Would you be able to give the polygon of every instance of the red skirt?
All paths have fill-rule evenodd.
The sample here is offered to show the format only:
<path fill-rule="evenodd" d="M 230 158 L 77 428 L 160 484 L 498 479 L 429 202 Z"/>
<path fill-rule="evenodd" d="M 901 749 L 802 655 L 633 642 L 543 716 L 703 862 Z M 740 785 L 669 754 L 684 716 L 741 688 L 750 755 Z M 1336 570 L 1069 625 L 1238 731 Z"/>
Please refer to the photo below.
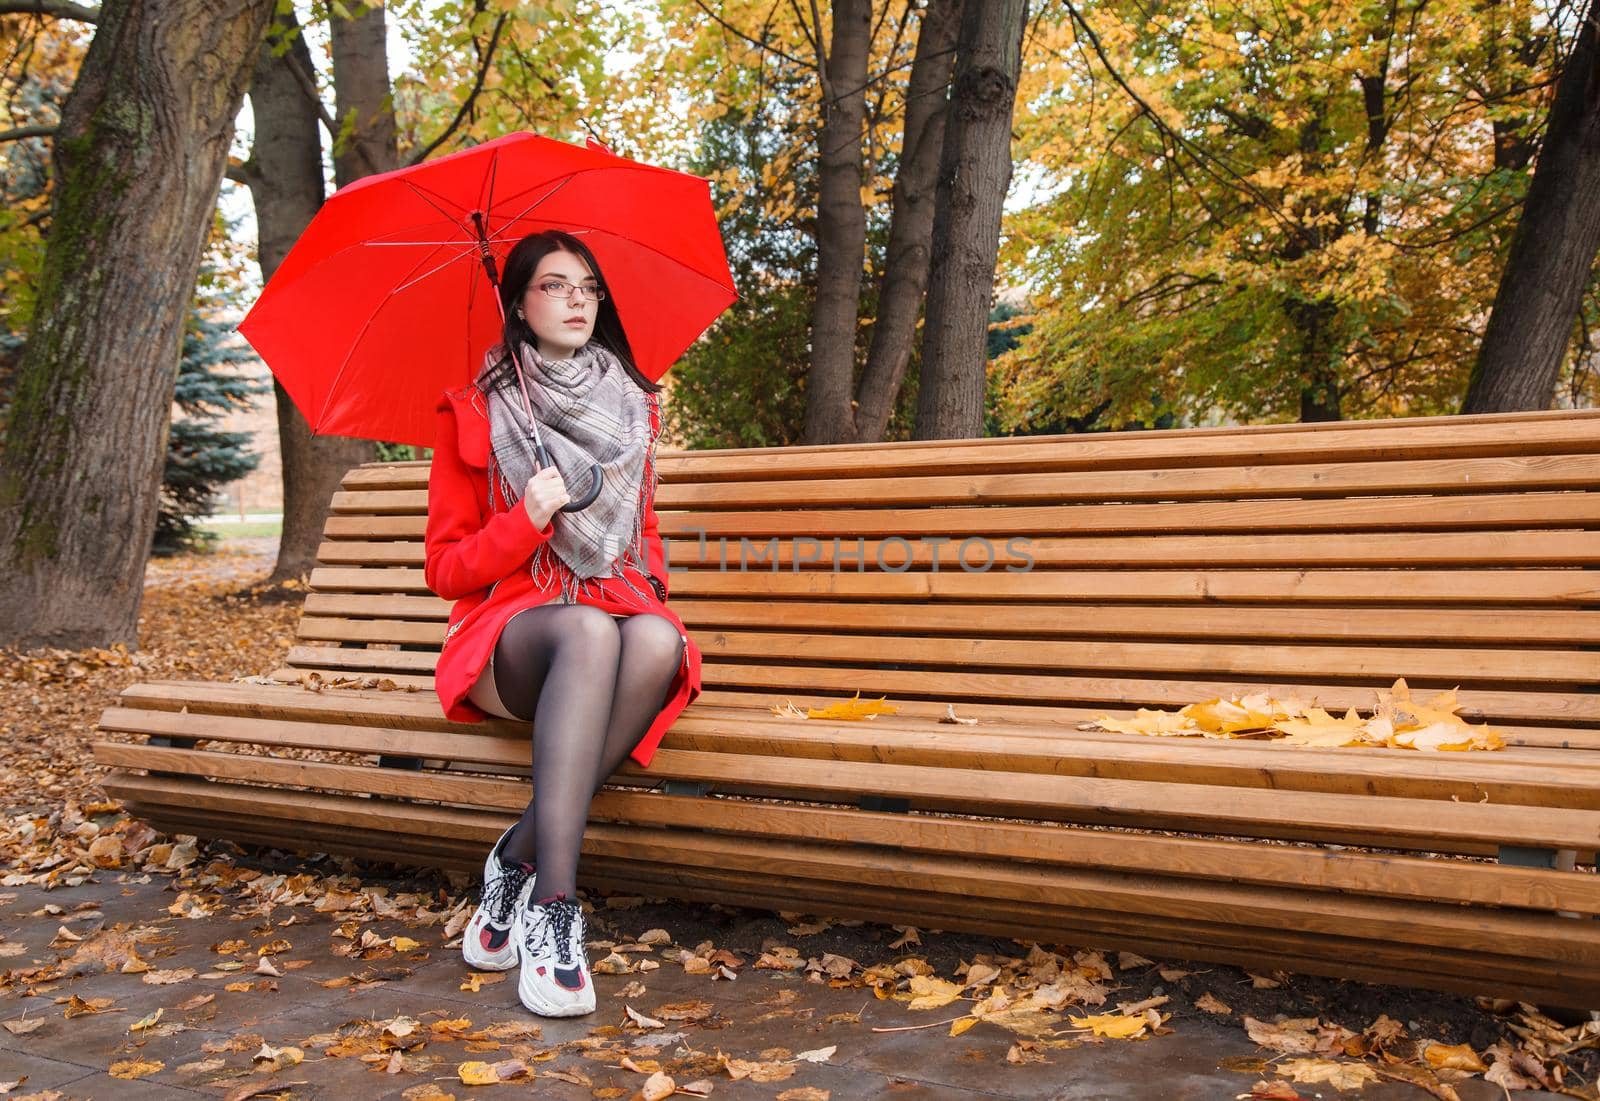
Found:
<path fill-rule="evenodd" d="M 498 581 L 486 598 L 449 630 L 435 670 L 435 687 L 444 716 L 451 721 L 473 723 L 493 718 L 465 697 L 482 674 L 506 623 L 518 612 L 554 601 L 560 595 L 556 584 L 540 588 L 525 569 Z M 642 767 L 648 767 L 662 738 L 685 708 L 701 693 L 701 652 L 674 611 L 665 603 L 656 599 L 645 576 L 630 570 L 630 579 L 641 592 L 652 594 L 643 600 L 618 578 L 609 578 L 589 585 L 598 592 L 577 594 L 578 603 L 591 604 L 614 615 L 656 614 L 670 621 L 684 640 L 683 657 L 671 683 L 663 707 L 629 755 Z"/>

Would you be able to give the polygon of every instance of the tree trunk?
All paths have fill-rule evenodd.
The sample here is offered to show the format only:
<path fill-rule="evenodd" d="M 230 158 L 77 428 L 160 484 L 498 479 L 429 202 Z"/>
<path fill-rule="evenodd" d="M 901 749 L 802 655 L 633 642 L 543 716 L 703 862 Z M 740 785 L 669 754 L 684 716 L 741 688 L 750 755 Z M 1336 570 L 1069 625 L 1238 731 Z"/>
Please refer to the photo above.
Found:
<path fill-rule="evenodd" d="M 371 4 L 350 19 L 334 17 L 331 21 L 331 42 L 337 119 L 347 140 L 335 139 L 334 162 L 338 188 L 364 176 L 391 171 L 399 166 L 395 123 L 387 63 L 385 10 L 381 4 Z"/>
<path fill-rule="evenodd" d="M 1592 0 L 1572 53 L 1559 78 L 1545 136 L 1462 410 L 1463 414 L 1549 408 L 1600 244 L 1600 47 L 1597 42 L 1600 0 Z"/>
<path fill-rule="evenodd" d="M 76 83 L 64 104 L 54 150 L 55 196 L 33 327 L 21 365 L 0 474 L 0 553 L 6 558 L 0 612 L 0 639 L 17 648 L 105 646 L 118 641 L 135 647 L 144 573 L 154 532 L 183 329 L 243 93 L 275 0 L 106 0 Z"/>
<path fill-rule="evenodd" d="M 866 220 L 862 197 L 862 152 L 866 74 L 870 43 L 871 0 L 840 0 L 832 5 L 831 57 L 819 58 L 823 91 L 823 123 L 819 136 L 819 172 L 817 286 L 811 330 L 811 363 L 807 378 L 805 426 L 800 442 L 808 444 L 850 442 L 854 423 L 851 401 L 855 383 L 855 342 L 866 235 Z"/>
<path fill-rule="evenodd" d="M 932 238 L 933 252 L 941 261 L 932 270 L 928 288 L 916 432 L 917 439 L 971 438 L 983 435 L 987 333 L 1004 200 L 1012 173 L 1011 126 L 1019 76 L 1022 32 L 1027 20 L 1027 0 L 995 0 L 965 5 L 959 37 L 949 117 L 941 158 Z"/>
<path fill-rule="evenodd" d="M 854 439 L 863 442 L 882 441 L 913 349 L 917 323 L 929 277 L 935 192 L 948 112 L 948 94 L 964 0 L 929 0 L 923 12 L 908 86 L 901 157 L 896 173 L 884 275 L 870 350 L 858 390 Z"/>
<path fill-rule="evenodd" d="M 319 106 L 306 87 L 314 82 L 311 54 L 290 10 L 279 12 L 278 19 L 289 46 L 282 54 L 263 44 L 249 91 L 256 128 L 251 157 L 244 170 L 252 194 L 258 229 L 258 260 L 264 284 L 271 276 L 322 204 L 324 191 Z M 308 423 L 280 384 L 274 382 L 282 473 L 283 516 L 278 556 L 269 584 L 306 577 L 314 565 L 330 500 L 346 470 L 374 456 L 371 442 L 338 437 L 312 437 Z"/>

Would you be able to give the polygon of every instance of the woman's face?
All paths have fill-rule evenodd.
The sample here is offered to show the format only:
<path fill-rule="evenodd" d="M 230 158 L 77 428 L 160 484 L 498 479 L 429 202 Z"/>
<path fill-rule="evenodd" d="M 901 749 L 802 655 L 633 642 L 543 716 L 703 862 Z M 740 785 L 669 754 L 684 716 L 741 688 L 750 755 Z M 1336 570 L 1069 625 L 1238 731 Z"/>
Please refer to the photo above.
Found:
<path fill-rule="evenodd" d="M 599 286 L 595 275 L 583 259 L 570 252 L 553 251 L 542 258 L 522 297 L 521 306 L 525 320 L 536 336 L 539 354 L 547 360 L 568 358 L 587 343 L 592 335 L 598 311 L 598 302 L 586 297 L 580 288 Z M 553 295 L 571 294 L 567 299 Z"/>

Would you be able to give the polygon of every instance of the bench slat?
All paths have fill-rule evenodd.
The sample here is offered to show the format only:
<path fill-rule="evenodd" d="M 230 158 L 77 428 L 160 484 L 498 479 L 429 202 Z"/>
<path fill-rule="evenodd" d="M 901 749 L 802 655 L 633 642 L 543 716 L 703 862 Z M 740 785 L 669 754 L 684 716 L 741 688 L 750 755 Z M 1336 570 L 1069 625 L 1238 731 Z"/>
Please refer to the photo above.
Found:
<path fill-rule="evenodd" d="M 1441 605 L 1600 605 L 1600 580 L 1592 571 L 1548 569 L 1526 570 L 1331 570 L 1064 570 L 977 574 L 955 571 L 880 574 L 823 571 L 779 572 L 692 570 L 673 570 L 670 581 L 672 597 L 749 597 L 775 601 L 827 597 L 850 601 L 939 600 L 1152 602 L 1182 600 L 1210 603 L 1342 603 Z M 321 566 L 312 571 L 311 585 L 320 591 L 428 593 L 422 568 Z"/>
<path fill-rule="evenodd" d="M 671 748 L 752 756 L 892 763 L 954 769 L 1069 775 L 1280 790 L 1464 800 L 1523 805 L 1600 809 L 1600 761 L 1580 765 L 1482 759 L 1481 754 L 1431 754 L 1419 761 L 1404 751 L 1343 752 L 1257 743 L 1217 743 L 1195 740 L 1179 744 L 967 730 L 947 734 L 818 720 L 800 724 L 761 715 L 713 716 L 687 712 L 672 730 Z M 400 755 L 494 764 L 519 774 L 528 768 L 531 750 L 527 733 L 509 734 L 503 725 L 482 733 L 409 731 L 395 728 L 111 707 L 101 716 L 100 731 L 373 754 Z M 649 778 L 660 774 L 628 768 L 622 774 Z"/>
<path fill-rule="evenodd" d="M 1267 507 L 1252 501 L 1209 501 L 1197 503 L 1089 504 L 1046 506 L 989 506 L 984 509 L 981 526 L 985 532 L 1026 534 L 1195 533 L 1238 531 L 1396 531 L 1462 529 L 1593 527 L 1600 523 L 1600 494 L 1568 492 L 1525 492 L 1501 494 L 1313 500 L 1279 499 Z M 955 508 L 909 509 L 896 502 L 881 508 L 852 510 L 812 510 L 809 515 L 813 529 L 884 536 L 913 530 L 927 534 L 968 535 L 973 524 Z M 356 509 L 353 500 L 345 502 L 351 513 L 330 515 L 324 529 L 327 539 L 424 539 L 426 513 L 392 514 L 392 508 Z M 775 530 L 796 531 L 793 513 L 696 512 L 693 525 L 711 537 Z M 670 512 L 664 497 L 656 498 L 657 512 Z"/>
<path fill-rule="evenodd" d="M 1014 576 L 1055 568 L 1125 567 L 1362 566 L 1390 569 L 1444 565 L 1477 566 L 1484 564 L 1570 566 L 1600 564 L 1600 531 L 1506 532 L 1418 532 L 1399 537 L 1353 533 L 1334 540 L 1322 535 L 1239 536 L 1031 537 L 1011 548 L 1001 537 L 967 551 L 970 569 L 963 569 L 961 542 L 934 545 L 910 530 L 898 542 L 864 538 L 835 545 L 828 538 L 812 545 L 772 538 L 752 546 L 745 561 L 746 571 L 767 574 L 836 567 L 867 576 L 938 564 L 940 571 L 957 571 L 981 578 L 1009 572 Z M 426 560 L 422 543 L 341 540 L 319 543 L 317 558 L 321 565 L 419 566 Z M 672 570 L 729 564 L 737 573 L 741 548 L 737 540 L 723 548 L 713 541 L 701 549 L 695 530 L 684 531 L 663 515 L 661 529 Z M 811 521 L 799 520 L 796 527 L 807 534 L 822 531 Z"/>
<path fill-rule="evenodd" d="M 975 796 L 971 778 L 945 769 L 893 764 L 807 761 L 803 770 L 775 771 L 768 760 L 661 747 L 659 773 L 697 781 L 734 783 L 785 797 L 811 799 L 829 795 L 851 798 L 862 792 L 909 799 L 911 806 L 939 810 L 1260 837 L 1319 836 L 1370 845 L 1376 835 L 1390 848 L 1436 848 L 1456 842 L 1594 851 L 1600 844 L 1600 812 L 1544 807 L 1535 815 L 1520 807 L 1430 799 L 1365 797 L 1315 792 L 1275 792 L 1192 784 L 1161 783 L 993 772 L 994 796 Z M 219 752 L 102 742 L 95 745 L 96 758 L 109 765 L 420 798 L 441 798 L 446 787 L 459 788 L 461 801 L 520 809 L 527 805 L 527 785 L 433 773 L 423 777 L 370 768 Z"/>
<path fill-rule="evenodd" d="M 784 837 L 828 844 L 858 842 L 932 853 L 964 853 L 974 858 L 1055 863 L 1096 869 L 1338 891 L 1417 900 L 1600 913 L 1600 881 L 1593 875 L 1376 853 L 1328 851 L 1309 861 L 1300 850 L 1244 842 L 1015 823 L 988 822 L 796 805 L 768 805 L 757 823 L 733 801 L 604 788 L 595 797 L 591 816 L 601 821 Z M 259 789 L 117 772 L 113 781 L 145 798 L 152 792 L 183 792 L 180 802 L 243 811 L 260 802 Z M 374 813 L 386 819 L 394 815 L 390 804 L 313 792 L 297 793 L 299 805 L 324 807 L 322 821 L 359 828 L 371 826 Z M 496 813 L 423 805 L 416 810 L 439 814 L 443 836 L 472 838 L 478 835 L 456 824 Z M 503 825 L 488 833 L 484 845 L 496 839 Z"/>
<path fill-rule="evenodd" d="M 1447 947 L 1456 952 L 1477 954 L 1479 965 L 1561 962 L 1593 972 L 1600 957 L 1600 929 L 1590 922 L 1505 911 L 1465 911 L 1456 906 L 1380 900 L 1158 876 L 1140 876 L 1013 862 L 991 863 L 860 846 L 841 848 L 773 838 L 734 838 L 691 831 L 671 831 L 670 836 L 594 822 L 583 839 L 585 855 L 628 857 L 634 866 L 656 863 L 676 873 L 686 866 L 741 871 L 829 887 L 833 870 L 841 883 L 869 883 L 895 893 L 968 895 L 974 899 L 1025 902 L 1110 915 L 1175 919 L 1201 925 L 1226 915 L 1225 929 L 1269 939 L 1284 932 L 1342 939 L 1358 928 L 1361 942 L 1398 958 L 1425 956 L 1427 947 Z M 839 864 L 854 860 L 847 875 Z"/>

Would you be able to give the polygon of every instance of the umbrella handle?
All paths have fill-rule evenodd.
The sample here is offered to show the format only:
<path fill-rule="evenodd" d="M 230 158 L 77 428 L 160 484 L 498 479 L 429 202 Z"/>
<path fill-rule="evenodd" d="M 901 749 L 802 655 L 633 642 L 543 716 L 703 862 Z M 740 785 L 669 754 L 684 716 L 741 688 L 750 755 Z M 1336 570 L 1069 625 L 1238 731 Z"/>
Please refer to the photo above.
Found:
<path fill-rule="evenodd" d="M 603 472 L 601 464 L 592 464 L 591 475 L 591 488 L 584 498 L 570 502 L 562 507 L 560 511 L 567 512 L 579 511 L 589 506 L 597 498 L 602 486 Z M 548 451 L 542 443 L 535 444 L 535 453 L 541 468 L 553 465 Z"/>

